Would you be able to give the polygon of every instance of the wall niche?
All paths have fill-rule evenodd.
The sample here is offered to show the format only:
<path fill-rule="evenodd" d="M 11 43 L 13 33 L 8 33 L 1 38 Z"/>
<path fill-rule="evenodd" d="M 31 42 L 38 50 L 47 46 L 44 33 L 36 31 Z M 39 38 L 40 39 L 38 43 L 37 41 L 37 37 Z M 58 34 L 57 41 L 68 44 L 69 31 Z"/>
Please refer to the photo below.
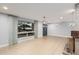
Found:
<path fill-rule="evenodd" d="M 34 34 L 34 23 L 25 21 L 18 21 L 18 31 L 17 35 L 18 33 L 18 38 L 26 37 L 29 36 L 33 36 Z"/>

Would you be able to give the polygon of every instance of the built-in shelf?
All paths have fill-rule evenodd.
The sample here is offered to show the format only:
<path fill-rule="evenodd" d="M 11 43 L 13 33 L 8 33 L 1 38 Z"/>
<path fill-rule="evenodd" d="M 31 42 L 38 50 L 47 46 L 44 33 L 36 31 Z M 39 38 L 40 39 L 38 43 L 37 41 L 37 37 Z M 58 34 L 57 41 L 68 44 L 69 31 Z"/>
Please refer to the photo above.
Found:
<path fill-rule="evenodd" d="M 34 33 L 34 31 L 26 31 L 22 32 L 18 32 L 18 34 L 30 33 Z"/>
<path fill-rule="evenodd" d="M 18 33 L 18 38 L 30 36 L 33 36 L 34 35 L 34 31 L 25 31 L 23 32 L 18 32 L 17 35 Z"/>
<path fill-rule="evenodd" d="M 20 42 L 28 40 L 34 39 L 34 32 L 35 34 L 34 29 L 34 23 L 26 21 L 20 21 L 19 19 L 18 24 L 17 38 L 18 42 Z"/>

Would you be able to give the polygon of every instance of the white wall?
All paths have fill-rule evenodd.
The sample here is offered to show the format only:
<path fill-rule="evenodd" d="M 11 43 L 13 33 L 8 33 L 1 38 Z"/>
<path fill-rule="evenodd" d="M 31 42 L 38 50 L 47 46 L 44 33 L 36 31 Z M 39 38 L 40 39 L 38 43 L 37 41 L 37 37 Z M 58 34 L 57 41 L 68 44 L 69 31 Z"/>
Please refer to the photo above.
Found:
<path fill-rule="evenodd" d="M 43 23 L 39 21 L 35 21 L 34 29 L 35 27 L 34 31 L 35 29 L 35 38 L 42 38 L 43 36 Z"/>
<path fill-rule="evenodd" d="M 75 25 L 73 29 L 73 30 L 78 31 L 79 31 L 79 20 L 75 21 L 76 24 Z"/>
<path fill-rule="evenodd" d="M 61 23 L 57 24 L 48 24 L 48 36 L 57 36 L 66 37 L 70 37 L 71 35 L 71 30 L 73 29 L 70 25 L 69 27 L 69 23 Z"/>
<path fill-rule="evenodd" d="M 15 43 L 13 42 L 16 38 L 16 30 L 15 32 L 17 23 L 16 21 L 18 20 L 14 19 L 15 18 L 4 14 L 0 14 L 0 47 L 6 46 L 10 44 L 11 43 L 12 45 L 12 42 Z"/>
<path fill-rule="evenodd" d="M 0 45 L 3 45 L 8 43 L 9 41 L 8 42 L 9 38 L 9 23 L 8 16 L 0 14 Z"/>
<path fill-rule="evenodd" d="M 42 22 L 38 22 L 38 37 L 43 37 L 43 26 Z"/>
<path fill-rule="evenodd" d="M 8 15 L 9 25 L 9 44 L 11 45 L 17 43 L 17 26 L 18 22 L 17 17 L 9 16 Z"/>

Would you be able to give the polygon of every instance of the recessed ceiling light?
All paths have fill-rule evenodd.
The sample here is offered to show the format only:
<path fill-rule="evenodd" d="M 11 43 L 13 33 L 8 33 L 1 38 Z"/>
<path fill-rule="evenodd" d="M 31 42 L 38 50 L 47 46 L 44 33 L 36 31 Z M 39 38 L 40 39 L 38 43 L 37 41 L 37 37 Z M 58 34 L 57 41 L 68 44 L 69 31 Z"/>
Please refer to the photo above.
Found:
<path fill-rule="evenodd" d="M 4 10 L 8 10 L 8 7 L 4 6 L 3 7 Z"/>
<path fill-rule="evenodd" d="M 60 19 L 63 19 L 63 17 L 60 17 Z"/>

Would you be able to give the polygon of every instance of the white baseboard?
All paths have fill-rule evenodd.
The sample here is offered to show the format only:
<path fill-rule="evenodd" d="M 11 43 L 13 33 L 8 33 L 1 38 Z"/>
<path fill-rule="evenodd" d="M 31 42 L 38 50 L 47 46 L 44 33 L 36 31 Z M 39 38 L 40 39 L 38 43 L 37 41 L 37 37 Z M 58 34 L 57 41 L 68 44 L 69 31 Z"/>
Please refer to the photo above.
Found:
<path fill-rule="evenodd" d="M 34 38 L 34 36 L 30 36 L 28 37 L 18 38 L 18 43 L 19 43 L 29 40 L 33 40 Z"/>
<path fill-rule="evenodd" d="M 67 38 L 71 38 L 71 36 L 67 36 L 61 35 L 47 35 L 50 36 L 61 37 Z"/>
<path fill-rule="evenodd" d="M 4 47 L 9 46 L 9 43 L 4 44 L 0 45 L 0 48 Z"/>

